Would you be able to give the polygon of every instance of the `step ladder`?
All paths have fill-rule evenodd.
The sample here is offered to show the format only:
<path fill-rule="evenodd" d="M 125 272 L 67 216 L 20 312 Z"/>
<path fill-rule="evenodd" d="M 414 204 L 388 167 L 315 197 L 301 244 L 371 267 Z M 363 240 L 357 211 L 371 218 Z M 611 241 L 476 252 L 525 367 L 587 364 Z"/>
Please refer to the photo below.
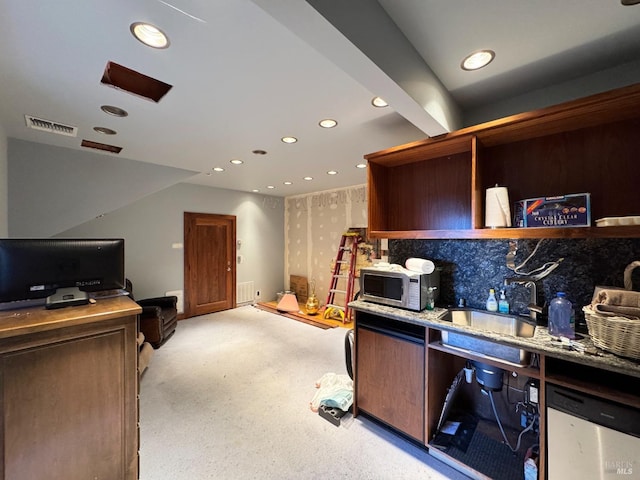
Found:
<path fill-rule="evenodd" d="M 354 232 L 347 232 L 342 235 L 333 270 L 329 289 L 323 315 L 324 319 L 338 319 L 345 323 L 351 321 L 351 315 L 349 310 L 348 303 L 352 301 L 354 292 L 354 284 L 356 269 L 356 261 L 358 246 L 361 240 L 360 234 Z M 336 294 L 344 294 L 344 305 L 338 305 L 336 301 Z M 337 288 L 340 281 L 344 281 L 343 288 Z M 343 265 L 347 265 L 347 269 L 343 269 Z M 346 270 L 346 274 L 342 272 Z"/>

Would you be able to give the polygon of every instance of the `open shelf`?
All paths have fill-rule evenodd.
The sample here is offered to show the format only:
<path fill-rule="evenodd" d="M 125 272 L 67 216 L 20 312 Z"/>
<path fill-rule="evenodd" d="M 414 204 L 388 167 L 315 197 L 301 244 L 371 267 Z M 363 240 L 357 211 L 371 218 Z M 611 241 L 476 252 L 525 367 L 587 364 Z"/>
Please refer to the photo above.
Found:
<path fill-rule="evenodd" d="M 531 378 L 540 379 L 541 377 L 539 369 L 530 366 L 522 365 L 496 359 L 482 355 L 478 355 L 471 352 L 464 351 L 444 345 L 438 341 L 429 343 L 428 348 L 460 357 L 469 360 L 476 361 L 498 367 L 508 371 L 515 372 L 519 375 L 523 375 Z"/>
<path fill-rule="evenodd" d="M 610 227 L 522 228 L 484 229 L 484 198 L 486 189 L 497 184 L 508 187 L 511 201 L 540 197 L 581 193 L 591 193 L 591 221 L 599 218 L 638 215 L 637 172 L 637 133 L 640 129 L 640 84 L 623 88 L 547 108 L 508 117 L 432 138 L 365 155 L 368 161 L 369 231 L 373 238 L 405 239 L 600 238 L 640 238 L 640 226 Z"/>
<path fill-rule="evenodd" d="M 640 378 L 629 376 L 614 372 L 604 372 L 599 369 L 585 365 L 578 364 L 557 359 L 547 358 L 545 370 L 546 370 L 545 381 L 570 388 L 575 390 L 636 408 L 640 408 Z"/>
<path fill-rule="evenodd" d="M 525 228 L 514 228 L 439 230 L 403 230 L 399 231 L 377 230 L 369 231 L 369 236 L 373 238 L 402 239 L 528 239 L 548 238 L 567 239 L 594 238 L 635 238 L 640 237 L 640 226 L 613 226 L 607 227 Z"/>

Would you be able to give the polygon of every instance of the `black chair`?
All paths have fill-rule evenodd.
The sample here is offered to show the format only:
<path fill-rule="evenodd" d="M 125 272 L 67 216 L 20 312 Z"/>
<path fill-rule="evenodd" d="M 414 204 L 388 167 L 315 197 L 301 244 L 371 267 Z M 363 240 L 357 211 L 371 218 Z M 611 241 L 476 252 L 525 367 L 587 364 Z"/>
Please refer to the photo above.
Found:
<path fill-rule="evenodd" d="M 140 330 L 143 334 L 146 340 L 156 349 L 163 345 L 175 332 L 177 325 L 177 296 L 167 296 L 137 300 L 133 296 L 131 280 L 126 279 L 126 289 L 132 299 L 142 307 L 142 312 L 140 315 Z"/>

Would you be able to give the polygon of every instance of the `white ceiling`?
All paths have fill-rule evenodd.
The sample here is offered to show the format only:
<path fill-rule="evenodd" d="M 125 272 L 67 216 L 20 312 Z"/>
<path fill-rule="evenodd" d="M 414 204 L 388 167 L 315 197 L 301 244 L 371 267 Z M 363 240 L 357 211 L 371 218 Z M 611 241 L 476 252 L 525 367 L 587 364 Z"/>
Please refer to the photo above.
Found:
<path fill-rule="evenodd" d="M 86 139 L 124 147 L 118 157 L 195 171 L 190 183 L 282 196 L 295 195 L 366 182 L 366 170 L 356 169 L 364 154 L 445 132 L 463 125 L 462 116 L 485 105 L 640 59 L 640 5 L 625 7 L 617 0 L 351 0 L 345 3 L 332 0 L 58 0 L 0 0 L 0 121 L 8 137 L 75 149 Z M 174 86 L 158 104 L 99 83 L 109 60 Z M 133 38 L 128 28 L 134 21 L 148 21 L 164 29 L 172 44 L 167 50 L 150 49 Z M 77 139 L 27 129 L 24 114 L 79 127 Z M 496 60 L 485 69 L 469 73 L 458 68 L 464 55 L 485 47 L 497 52 Z M 130 112 L 125 119 L 103 114 L 100 105 L 115 105 Z M 391 108 L 374 109 L 369 102 L 375 94 L 389 100 Z M 324 118 L 335 118 L 340 124 L 334 129 L 321 129 L 317 123 Z M 98 134 L 92 130 L 96 125 L 117 130 L 115 137 Z M 298 144 L 286 145 L 279 138 L 290 135 L 299 138 Z M 252 155 L 254 149 L 267 150 L 267 156 Z M 230 159 L 243 159 L 244 165 L 233 166 Z M 221 173 L 210 172 L 217 165 L 226 169 Z M 329 177 L 327 170 L 337 170 L 340 174 Z"/>

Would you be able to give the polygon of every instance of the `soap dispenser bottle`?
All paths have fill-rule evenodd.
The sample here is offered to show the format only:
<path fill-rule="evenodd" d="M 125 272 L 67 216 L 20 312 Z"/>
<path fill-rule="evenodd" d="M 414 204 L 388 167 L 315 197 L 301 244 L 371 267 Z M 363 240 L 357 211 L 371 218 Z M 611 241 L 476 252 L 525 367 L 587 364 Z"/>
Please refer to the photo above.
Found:
<path fill-rule="evenodd" d="M 486 303 L 486 308 L 489 312 L 490 311 L 494 312 L 498 310 L 498 303 L 495 296 L 495 291 L 492 287 L 489 291 L 489 296 Z"/>
<path fill-rule="evenodd" d="M 506 298 L 504 289 L 502 290 L 501 291 L 500 296 L 498 304 L 498 312 L 508 314 L 509 312 L 509 307 L 510 309 L 509 303 Z"/>

